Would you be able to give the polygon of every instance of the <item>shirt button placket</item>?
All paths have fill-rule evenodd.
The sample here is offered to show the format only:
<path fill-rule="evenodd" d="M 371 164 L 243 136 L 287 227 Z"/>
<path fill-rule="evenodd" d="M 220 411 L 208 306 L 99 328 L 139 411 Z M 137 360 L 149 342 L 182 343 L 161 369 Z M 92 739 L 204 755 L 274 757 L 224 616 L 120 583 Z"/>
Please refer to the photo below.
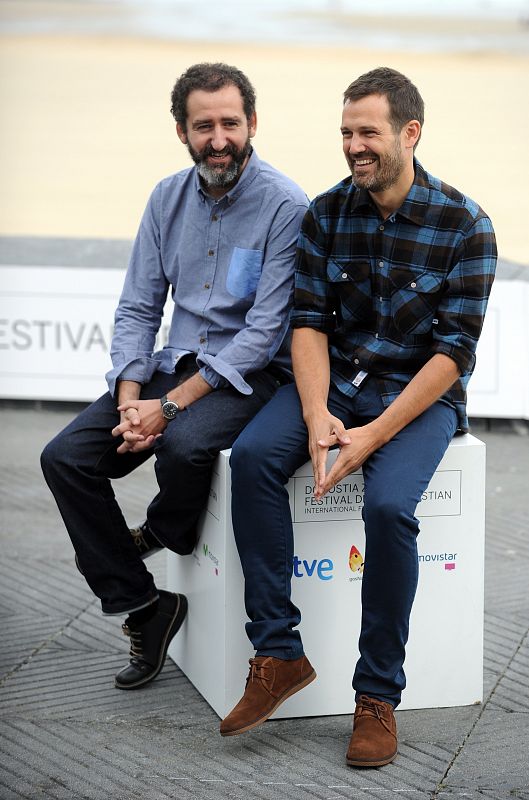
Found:
<path fill-rule="evenodd" d="M 203 288 L 205 293 L 205 298 L 204 309 L 207 307 L 211 294 L 216 269 L 219 245 L 220 227 L 218 224 L 213 225 L 213 223 L 218 223 L 221 215 L 216 211 L 212 211 L 210 221 L 207 244 L 206 243 L 207 251 Z M 207 328 L 199 337 L 199 345 L 207 345 Z"/>
<path fill-rule="evenodd" d="M 377 297 L 378 301 L 377 310 L 377 321 L 376 323 L 378 330 L 375 331 L 375 338 L 379 339 L 383 325 L 383 319 L 384 287 L 385 283 L 384 274 L 385 268 L 388 266 L 382 254 L 382 258 L 378 257 L 376 262 L 377 266 L 377 273 L 375 276 L 377 287 Z M 385 254 L 385 244 L 387 237 L 384 233 L 386 225 L 386 220 L 378 222 L 377 229 L 378 229 L 374 238 L 376 243 L 375 246 L 377 253 Z"/>

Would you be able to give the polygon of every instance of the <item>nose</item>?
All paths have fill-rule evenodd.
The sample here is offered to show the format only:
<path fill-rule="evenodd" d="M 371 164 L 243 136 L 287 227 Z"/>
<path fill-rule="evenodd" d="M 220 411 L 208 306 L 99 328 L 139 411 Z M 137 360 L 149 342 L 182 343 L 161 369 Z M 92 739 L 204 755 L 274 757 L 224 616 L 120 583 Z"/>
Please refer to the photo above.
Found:
<path fill-rule="evenodd" d="M 358 154 L 364 152 L 366 148 L 365 144 L 360 136 L 353 134 L 349 141 L 348 151 L 350 155 Z"/>
<path fill-rule="evenodd" d="M 212 148 L 216 151 L 222 151 L 226 145 L 227 141 L 225 133 L 221 126 L 216 126 L 213 132 L 211 143 Z"/>

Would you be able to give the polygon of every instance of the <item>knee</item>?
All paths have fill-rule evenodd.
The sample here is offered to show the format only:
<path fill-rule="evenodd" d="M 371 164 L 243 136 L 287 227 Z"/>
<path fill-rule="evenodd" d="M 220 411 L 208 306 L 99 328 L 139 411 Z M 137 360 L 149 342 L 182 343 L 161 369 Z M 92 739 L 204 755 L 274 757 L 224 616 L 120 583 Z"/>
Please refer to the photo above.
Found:
<path fill-rule="evenodd" d="M 389 535 L 401 526 L 402 522 L 414 520 L 413 512 L 409 511 L 398 497 L 379 495 L 365 502 L 364 511 L 364 521 L 367 529 L 371 532 L 377 532 L 383 536 Z"/>
<path fill-rule="evenodd" d="M 375 553 L 387 560 L 400 559 L 406 554 L 416 554 L 416 542 L 419 531 L 419 523 L 415 516 L 415 504 L 395 492 L 381 491 L 375 496 L 366 497 L 364 509 L 364 516 L 366 539 L 366 562 L 368 557 L 372 560 Z"/>
<path fill-rule="evenodd" d="M 187 435 L 179 430 L 165 431 L 155 448 L 157 467 L 164 469 L 172 469 L 177 470 L 190 468 L 205 467 L 214 461 L 216 453 L 211 451 L 207 443 L 200 436 L 196 436 L 191 432 Z"/>
<path fill-rule="evenodd" d="M 41 468 L 45 477 L 49 479 L 60 470 L 61 466 L 64 466 L 68 461 L 67 456 L 69 449 L 67 444 L 63 441 L 64 437 L 61 432 L 45 446 L 40 457 Z"/>
<path fill-rule="evenodd" d="M 251 447 L 249 441 L 244 436 L 244 431 L 236 440 L 233 444 L 231 449 L 230 464 L 232 472 L 238 472 L 242 467 L 243 469 L 246 462 L 251 460 Z"/>
<path fill-rule="evenodd" d="M 232 476 L 232 482 L 250 481 L 253 483 L 269 472 L 274 464 L 274 456 L 269 434 L 260 430 L 254 431 L 245 429 L 239 436 L 232 446 L 230 461 Z"/>

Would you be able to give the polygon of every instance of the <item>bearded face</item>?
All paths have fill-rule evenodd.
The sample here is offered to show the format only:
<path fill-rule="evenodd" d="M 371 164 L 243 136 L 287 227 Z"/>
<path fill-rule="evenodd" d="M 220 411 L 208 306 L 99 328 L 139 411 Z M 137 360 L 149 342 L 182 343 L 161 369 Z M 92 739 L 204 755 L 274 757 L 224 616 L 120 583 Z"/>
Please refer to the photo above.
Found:
<path fill-rule="evenodd" d="M 251 143 L 249 137 L 242 147 L 238 148 L 233 143 L 227 143 L 221 151 L 215 151 L 211 144 L 206 144 L 204 148 L 200 151 L 195 150 L 188 141 L 188 150 L 194 162 L 197 166 L 197 170 L 204 183 L 207 187 L 228 189 L 236 182 L 251 151 Z"/>
<path fill-rule="evenodd" d="M 352 155 L 346 152 L 346 159 L 350 169 L 354 184 L 360 188 L 366 189 L 374 193 L 386 191 L 397 182 L 405 167 L 405 162 L 399 136 L 395 136 L 391 147 L 385 152 L 374 153 L 367 149 L 359 155 Z"/>

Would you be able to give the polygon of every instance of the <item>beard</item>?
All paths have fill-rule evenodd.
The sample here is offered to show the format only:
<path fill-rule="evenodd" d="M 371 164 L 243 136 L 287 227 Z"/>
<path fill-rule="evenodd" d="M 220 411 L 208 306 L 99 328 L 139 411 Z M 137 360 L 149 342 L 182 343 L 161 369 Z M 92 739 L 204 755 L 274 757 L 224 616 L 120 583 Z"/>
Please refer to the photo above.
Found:
<path fill-rule="evenodd" d="M 355 159 L 348 155 L 346 158 L 352 174 L 354 185 L 374 193 L 385 191 L 397 183 L 404 169 L 405 163 L 400 142 L 397 138 L 392 151 L 383 156 L 378 156 L 370 152 L 361 155 L 361 159 L 373 157 L 378 162 L 378 166 L 373 174 L 362 176 L 355 175 Z"/>
<path fill-rule="evenodd" d="M 249 137 L 243 147 L 239 149 L 232 144 L 227 144 L 225 148 L 221 151 L 215 151 L 210 145 L 206 145 L 204 149 L 199 152 L 193 149 L 189 143 L 187 145 L 188 150 L 193 160 L 197 167 L 198 174 L 206 186 L 214 188 L 230 188 L 237 180 L 242 170 L 243 165 L 252 148 Z M 218 166 L 212 165 L 208 163 L 207 158 L 214 155 L 219 156 L 231 155 L 231 161 L 226 165 L 219 164 Z"/>

